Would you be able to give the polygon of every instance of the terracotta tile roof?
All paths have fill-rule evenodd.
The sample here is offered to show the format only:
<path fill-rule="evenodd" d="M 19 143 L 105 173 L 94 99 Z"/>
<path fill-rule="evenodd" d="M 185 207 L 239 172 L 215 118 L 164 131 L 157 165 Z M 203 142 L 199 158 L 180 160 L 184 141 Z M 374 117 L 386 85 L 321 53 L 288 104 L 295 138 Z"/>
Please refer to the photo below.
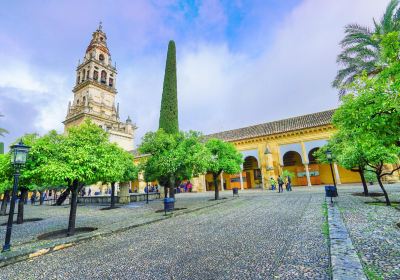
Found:
<path fill-rule="evenodd" d="M 324 125 L 331 124 L 332 120 L 332 116 L 335 110 L 336 109 L 332 109 L 326 111 L 300 116 L 290 118 L 251 126 L 227 131 L 207 135 L 204 137 L 208 139 L 212 138 L 216 138 L 227 141 L 234 141 L 251 138 L 281 133 L 297 130 L 315 127 Z"/>

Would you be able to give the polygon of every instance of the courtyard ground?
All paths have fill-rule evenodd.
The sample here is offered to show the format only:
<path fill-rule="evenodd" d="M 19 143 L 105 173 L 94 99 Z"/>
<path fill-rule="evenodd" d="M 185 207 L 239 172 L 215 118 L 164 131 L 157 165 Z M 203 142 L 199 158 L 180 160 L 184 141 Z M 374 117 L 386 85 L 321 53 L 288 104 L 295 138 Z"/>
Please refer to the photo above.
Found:
<path fill-rule="evenodd" d="M 0 268 L 0 279 L 330 279 L 329 240 L 324 233 L 325 216 L 323 212 L 324 192 L 321 187 L 295 188 L 293 192 L 277 193 L 269 191 L 250 191 L 241 193 L 240 197 L 232 199 L 229 191 L 221 195 L 228 198 L 217 204 L 210 200 L 214 193 L 190 194 L 179 194 L 177 207 L 191 209 L 199 210 L 109 235 L 95 238 L 66 249 Z M 345 186 L 339 188 L 338 206 L 355 247 L 370 279 L 399 279 L 400 247 L 400 231 L 396 224 L 400 221 L 399 211 L 393 207 L 376 206 L 363 203 L 383 198 L 367 198 L 351 195 L 356 191 L 361 192 L 361 187 Z M 154 201 L 149 204 L 135 203 L 123 208 L 107 211 L 100 211 L 98 206 L 79 206 L 77 226 L 94 226 L 102 230 L 108 227 L 116 228 L 130 223 L 154 220 L 163 214 L 154 211 L 162 208 L 160 201 Z M 14 226 L 13 246 L 28 246 L 26 239 L 33 245 L 38 234 L 67 227 L 68 208 L 47 206 L 27 206 L 27 217 L 45 217 L 43 221 Z M 397 201 L 400 197 L 400 186 L 390 185 L 388 189 L 392 198 Z M 4 226 L 0 237 L 4 238 Z M 371 189 L 378 192 L 377 187 Z"/>

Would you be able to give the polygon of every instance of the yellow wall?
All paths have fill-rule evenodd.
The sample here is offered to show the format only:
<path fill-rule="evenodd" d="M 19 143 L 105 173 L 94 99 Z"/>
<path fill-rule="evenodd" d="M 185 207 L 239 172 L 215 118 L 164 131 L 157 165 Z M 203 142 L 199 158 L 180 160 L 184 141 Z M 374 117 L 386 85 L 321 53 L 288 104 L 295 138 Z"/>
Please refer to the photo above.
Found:
<path fill-rule="evenodd" d="M 340 176 L 341 182 L 342 183 L 354 183 L 361 182 L 361 178 L 358 172 L 353 172 L 344 168 L 340 166 L 338 166 L 338 171 Z"/>

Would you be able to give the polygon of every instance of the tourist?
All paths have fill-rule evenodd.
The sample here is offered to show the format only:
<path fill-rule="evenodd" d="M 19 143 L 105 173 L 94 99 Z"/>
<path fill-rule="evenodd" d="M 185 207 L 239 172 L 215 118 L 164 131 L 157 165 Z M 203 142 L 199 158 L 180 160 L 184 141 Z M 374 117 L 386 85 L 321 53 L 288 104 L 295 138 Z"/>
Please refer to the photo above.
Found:
<path fill-rule="evenodd" d="M 278 192 L 280 193 L 283 192 L 283 186 L 284 182 L 280 175 L 278 177 L 278 184 L 279 188 Z"/>
<path fill-rule="evenodd" d="M 193 186 L 189 180 L 186 185 L 188 192 L 192 192 L 192 188 Z"/>
<path fill-rule="evenodd" d="M 146 185 L 145 189 L 144 187 L 144 192 L 147 193 L 148 193 L 148 185 Z"/>
<path fill-rule="evenodd" d="M 273 177 L 270 177 L 271 190 L 275 190 L 276 186 L 276 182 Z"/>
<path fill-rule="evenodd" d="M 88 196 L 91 196 L 91 188 L 89 186 L 88 192 Z"/>
<path fill-rule="evenodd" d="M 31 196 L 31 205 L 34 205 L 35 203 L 36 196 L 36 192 L 33 192 Z"/>
<path fill-rule="evenodd" d="M 287 191 L 292 191 L 291 184 L 291 177 L 289 176 L 287 176 L 287 182 L 286 187 Z"/>

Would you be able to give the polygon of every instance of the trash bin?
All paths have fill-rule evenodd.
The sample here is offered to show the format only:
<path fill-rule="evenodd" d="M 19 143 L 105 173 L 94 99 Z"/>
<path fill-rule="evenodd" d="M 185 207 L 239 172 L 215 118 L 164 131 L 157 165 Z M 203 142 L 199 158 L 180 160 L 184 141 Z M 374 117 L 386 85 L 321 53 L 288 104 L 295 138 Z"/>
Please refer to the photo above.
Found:
<path fill-rule="evenodd" d="M 174 210 L 174 205 L 175 199 L 173 198 L 164 198 L 164 209 L 165 215 L 168 211 L 169 212 Z"/>
<path fill-rule="evenodd" d="M 331 199 L 331 203 L 333 197 L 337 197 L 338 196 L 337 189 L 335 186 L 325 186 L 325 191 L 326 197 L 330 197 Z"/>
<path fill-rule="evenodd" d="M 238 188 L 234 188 L 232 189 L 233 191 L 233 196 L 236 196 L 234 195 L 239 196 L 238 193 Z"/>

